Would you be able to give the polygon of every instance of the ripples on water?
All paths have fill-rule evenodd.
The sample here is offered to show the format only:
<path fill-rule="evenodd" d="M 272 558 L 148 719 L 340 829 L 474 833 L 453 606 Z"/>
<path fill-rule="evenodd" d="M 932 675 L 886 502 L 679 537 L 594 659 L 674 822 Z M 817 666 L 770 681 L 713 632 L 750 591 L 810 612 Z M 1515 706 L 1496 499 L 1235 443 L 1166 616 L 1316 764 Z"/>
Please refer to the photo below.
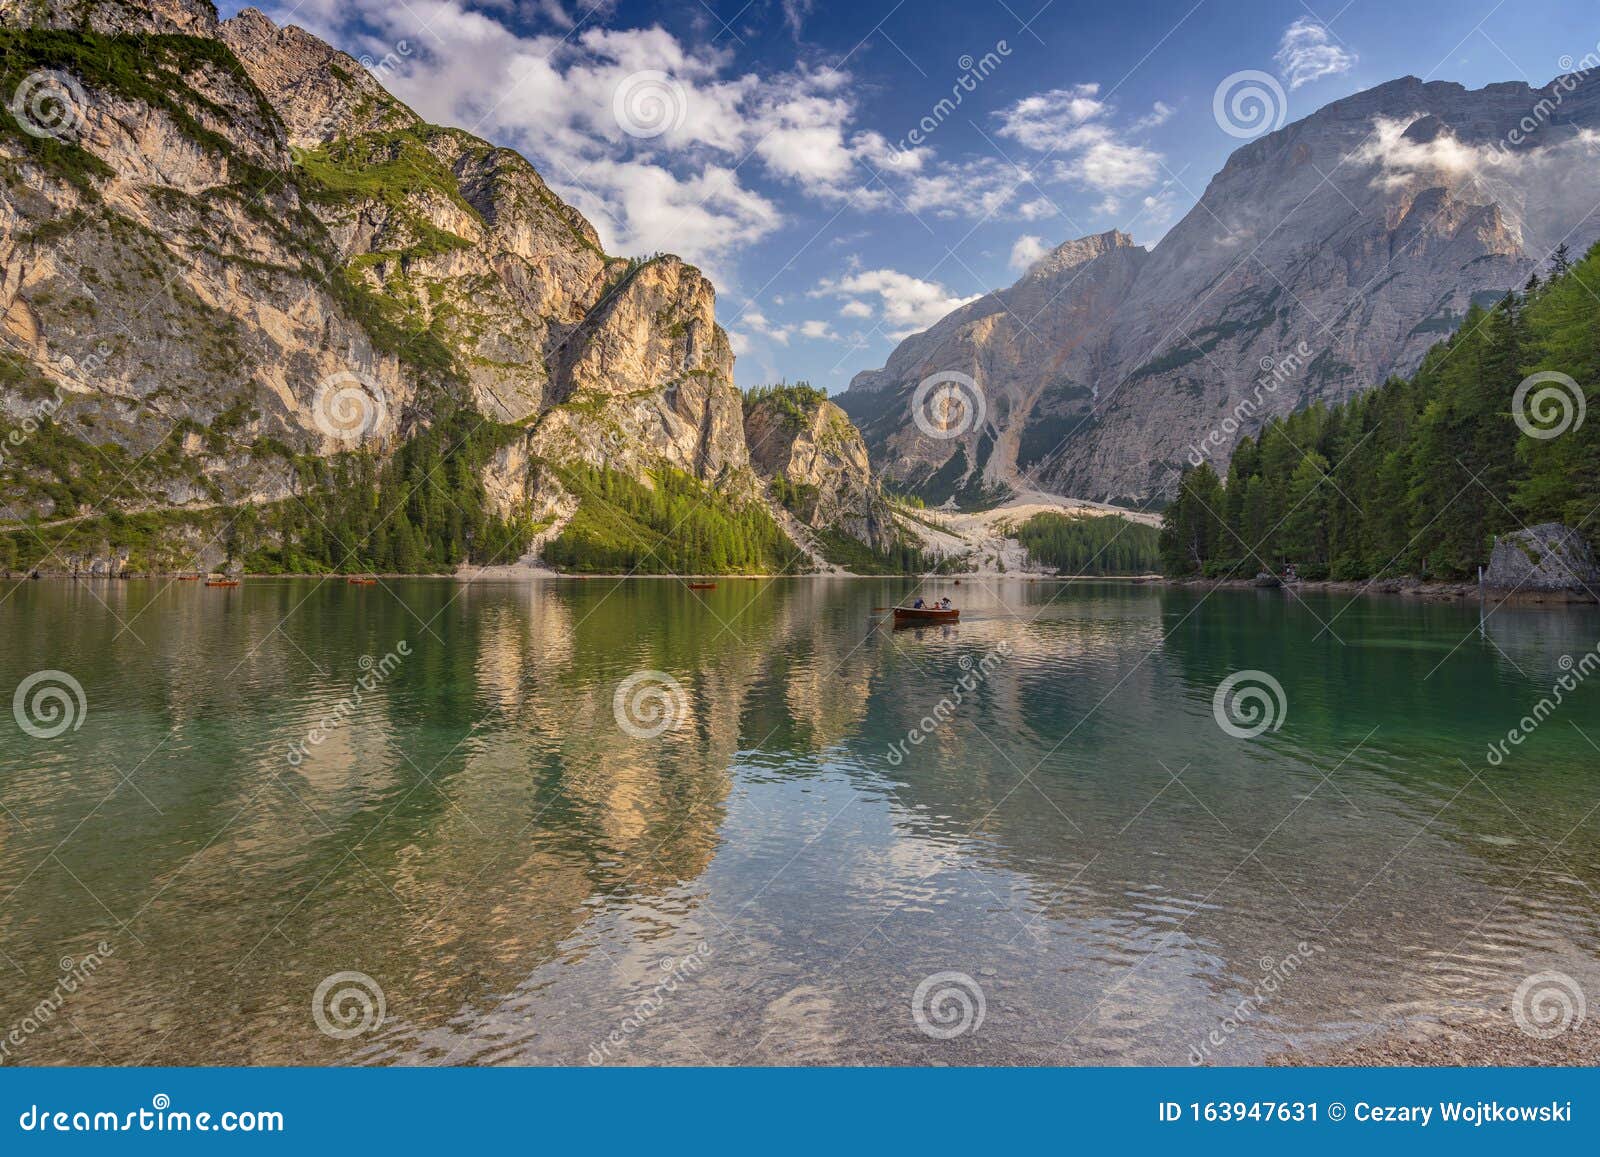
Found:
<path fill-rule="evenodd" d="M 103 940 L 110 956 L 8 1060 L 29 1063 L 1184 1063 L 1267 977 L 1276 991 L 1205 1052 L 1216 1063 L 1251 1063 L 1285 1047 L 1337 1040 L 1407 1015 L 1501 1014 L 1524 975 L 1555 967 L 1600 993 L 1596 971 L 1600 688 L 1585 685 L 1499 768 L 1484 755 L 1600 634 L 1594 610 L 1501 610 L 1480 627 L 1476 608 L 1229 592 L 967 580 L 960 626 L 894 633 L 870 613 L 910 588 L 901 582 L 725 582 L 703 595 L 662 580 L 475 586 L 419 581 L 372 587 L 258 580 L 232 591 L 166 583 L 27 584 L 0 592 L 0 690 L 45 667 L 77 678 L 90 706 L 78 729 L 47 741 L 0 727 L 0 966 L 0 1024 L 13 1027 Z M 1246 668 L 1278 678 L 1288 706 L 1279 729 L 1245 741 L 1224 735 L 1211 714 L 1218 682 Z M 311 999 L 321 980 L 339 971 L 363 972 L 382 988 L 386 1017 L 373 1031 L 340 1040 L 317 1030 Z M 681 688 L 676 727 L 655 740 L 626 735 L 613 714 L 616 685 L 640 669 L 669 674 Z M 955 971 L 982 997 L 982 1024 L 948 1041 L 918 1031 L 911 1003 L 920 981 Z M 355 702 L 354 684 L 403 641 L 410 655 Z M 976 684 L 944 723 L 925 721 L 963 676 Z M 318 744 L 306 737 L 330 713 L 342 716 Z"/>

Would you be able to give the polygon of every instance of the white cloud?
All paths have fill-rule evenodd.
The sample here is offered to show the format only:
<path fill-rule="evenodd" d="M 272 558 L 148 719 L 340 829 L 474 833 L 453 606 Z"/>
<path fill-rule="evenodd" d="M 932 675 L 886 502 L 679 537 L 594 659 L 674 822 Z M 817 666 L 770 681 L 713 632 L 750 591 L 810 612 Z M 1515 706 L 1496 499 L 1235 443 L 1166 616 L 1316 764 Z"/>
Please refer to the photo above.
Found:
<path fill-rule="evenodd" d="M 1169 183 L 1156 193 L 1143 197 L 1140 202 L 1141 210 L 1136 220 L 1141 228 L 1141 235 L 1145 228 L 1160 231 L 1171 222 L 1176 213 L 1179 201 L 1177 190 Z"/>
<path fill-rule="evenodd" d="M 823 320 L 808 320 L 801 323 L 799 327 L 799 332 L 802 337 L 819 340 L 837 340 L 837 335 L 832 329 L 829 323 Z"/>
<path fill-rule="evenodd" d="M 913 174 L 932 158 L 925 150 L 897 156 L 880 134 L 856 127 L 857 103 L 849 73 L 798 65 L 790 71 L 738 72 L 731 48 L 683 42 L 662 27 L 605 27 L 573 18 L 573 0 L 499 0 L 490 7 L 468 7 L 467 0 L 412 0 L 409 6 L 373 0 L 278 0 L 277 19 L 296 22 L 346 50 L 384 55 L 405 38 L 413 51 L 384 82 L 428 121 L 456 126 L 522 150 L 556 191 L 590 217 L 610 252 L 672 251 L 713 268 L 721 258 L 774 232 L 786 217 L 776 200 L 750 185 L 752 171 L 792 185 L 804 197 L 878 207 L 889 199 L 872 170 Z M 666 128 L 653 136 L 628 131 L 629 114 L 660 117 Z M 790 2 L 784 12 L 797 31 L 811 5 Z M 542 32 L 528 32 L 510 20 L 531 15 Z M 664 81 L 640 85 L 640 72 L 664 75 Z M 417 36 L 417 21 L 428 23 L 429 35 Z"/>
<path fill-rule="evenodd" d="M 1047 253 L 1051 248 L 1040 236 L 1025 234 L 1017 239 L 1012 248 L 1009 259 L 1010 268 L 1019 272 L 1027 269 Z"/>
<path fill-rule="evenodd" d="M 1159 126 L 1169 120 L 1176 110 L 1158 99 L 1153 105 L 1151 111 L 1134 122 L 1131 128 L 1135 131 L 1142 131 Z"/>
<path fill-rule="evenodd" d="M 764 337 L 778 345 L 787 346 L 795 328 L 791 325 L 778 325 L 773 323 L 758 309 L 751 304 L 733 318 L 731 325 L 739 325 L 744 329 Z"/>
<path fill-rule="evenodd" d="M 1059 214 L 1059 210 L 1053 201 L 1046 197 L 1041 196 L 1023 203 L 1018 210 L 1020 216 L 1025 220 L 1031 221 L 1050 218 Z"/>
<path fill-rule="evenodd" d="M 943 286 L 890 269 L 859 271 L 837 280 L 824 280 L 809 295 L 814 297 L 837 295 L 855 298 L 875 295 L 878 299 L 881 326 L 890 338 L 898 340 L 927 328 L 957 308 L 979 299 L 982 295 L 967 297 L 956 296 Z"/>
<path fill-rule="evenodd" d="M 1327 29 L 1313 17 L 1302 16 L 1285 29 L 1275 60 L 1292 90 L 1324 77 L 1346 73 L 1359 61 L 1357 55 L 1338 44 Z"/>
<path fill-rule="evenodd" d="M 1441 175 L 1452 178 L 1468 178 L 1484 172 L 1500 161 L 1496 150 L 1490 145 L 1476 146 L 1463 143 L 1448 131 L 1441 131 L 1424 140 L 1413 140 L 1404 134 L 1418 117 L 1405 119 L 1375 117 L 1372 132 L 1351 158 L 1357 162 L 1378 165 L 1381 171 L 1376 182 L 1391 186 L 1404 185 L 1414 176 L 1425 174 L 1432 180 Z"/>
<path fill-rule="evenodd" d="M 1149 148 L 1124 141 L 1108 121 L 1115 109 L 1100 98 L 1097 84 L 1080 84 L 1070 88 L 1056 89 L 1025 98 L 997 114 L 1001 123 L 998 132 L 1028 148 L 1051 155 L 1050 179 L 1068 181 L 1102 193 L 1127 193 L 1147 186 L 1158 178 L 1163 155 Z M 1157 103 L 1161 120 L 1171 113 L 1167 105 Z M 1137 128 L 1153 123 L 1148 116 L 1133 127 Z"/>
<path fill-rule="evenodd" d="M 1072 130 L 1106 113 L 1109 107 L 1098 98 L 1099 84 L 1087 83 L 1064 89 L 1054 89 L 1025 98 L 998 114 L 1001 121 L 1000 133 L 1034 150 L 1044 152 L 1060 147 Z"/>
<path fill-rule="evenodd" d="M 781 5 L 785 24 L 797 39 L 801 33 L 805 21 L 809 16 L 814 6 L 815 0 L 783 0 Z"/>
<path fill-rule="evenodd" d="M 1146 187 L 1159 178 L 1162 155 L 1144 146 L 1127 144 L 1117 139 L 1111 131 L 1102 126 L 1087 126 L 1077 131 L 1076 147 L 1078 151 L 1059 163 L 1057 171 L 1063 178 L 1103 193 L 1125 193 Z"/>
<path fill-rule="evenodd" d="M 848 300 L 839 311 L 841 316 L 860 319 L 867 319 L 873 317 L 873 308 L 864 301 L 856 300 Z"/>

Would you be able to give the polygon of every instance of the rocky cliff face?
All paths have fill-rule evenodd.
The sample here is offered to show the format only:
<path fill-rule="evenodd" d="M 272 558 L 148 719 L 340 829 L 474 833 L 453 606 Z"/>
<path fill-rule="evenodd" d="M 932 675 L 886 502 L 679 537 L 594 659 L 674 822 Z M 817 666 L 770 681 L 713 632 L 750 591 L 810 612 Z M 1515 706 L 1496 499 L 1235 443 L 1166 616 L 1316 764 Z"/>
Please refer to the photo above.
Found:
<path fill-rule="evenodd" d="M 0 460 L 0 519 L 68 520 L 94 515 L 269 502 L 297 493 L 301 457 L 362 448 L 383 456 L 462 401 L 494 422 L 525 427 L 521 442 L 497 452 L 484 478 L 495 509 L 557 510 L 571 503 L 540 463 L 582 460 L 635 474 L 663 463 L 719 485 L 724 494 L 755 496 L 729 342 L 715 320 L 713 287 L 697 270 L 668 255 L 641 262 L 607 256 L 589 222 L 558 198 L 522 156 L 459 131 L 424 124 L 354 59 L 250 9 L 223 23 L 207 0 L 0 0 L 4 92 L 35 92 L 21 113 L 0 111 L 0 314 L 2 318 L 0 425 L 47 424 L 20 452 Z"/>
<path fill-rule="evenodd" d="M 876 462 L 893 477 L 925 486 L 931 479 L 1038 485 L 1087 497 L 1136 499 L 1165 495 L 1198 448 L 1223 466 L 1236 436 L 1317 399 L 1338 400 L 1416 367 L 1427 348 L 1455 328 L 1473 301 L 1487 302 L 1520 285 L 1562 239 L 1579 252 L 1600 234 L 1600 215 L 1586 191 L 1600 129 L 1600 75 L 1559 79 L 1543 89 L 1504 83 L 1478 90 L 1405 78 L 1340 101 L 1236 151 L 1191 212 L 1148 254 L 1115 233 L 1069 243 L 1043 259 L 1014 286 L 965 307 L 900 345 L 883 369 L 858 375 L 840 402 L 865 427 Z M 983 425 L 959 439 L 931 440 L 914 428 L 910 402 L 920 381 L 942 370 L 970 374 L 984 393 Z M 1206 446 L 1207 435 L 1239 412 L 1247 411 L 1218 446 Z"/>
<path fill-rule="evenodd" d="M 816 531 L 838 531 L 881 550 L 896 540 L 894 519 L 872 474 L 865 440 L 844 412 L 815 390 L 779 388 L 746 401 L 744 414 L 751 464 L 757 473 L 787 499 L 786 506 L 805 524 Z"/>

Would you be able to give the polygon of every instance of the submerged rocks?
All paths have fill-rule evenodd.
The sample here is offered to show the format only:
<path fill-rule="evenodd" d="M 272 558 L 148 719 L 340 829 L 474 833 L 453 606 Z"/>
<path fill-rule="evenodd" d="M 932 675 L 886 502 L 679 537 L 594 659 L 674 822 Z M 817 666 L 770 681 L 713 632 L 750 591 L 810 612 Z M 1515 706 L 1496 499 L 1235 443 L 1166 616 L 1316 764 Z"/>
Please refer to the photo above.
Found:
<path fill-rule="evenodd" d="M 1546 523 L 1502 536 L 1496 541 L 1484 582 L 1491 589 L 1541 593 L 1566 592 L 1592 595 L 1600 589 L 1600 569 L 1586 540 L 1577 530 L 1558 523 Z"/>

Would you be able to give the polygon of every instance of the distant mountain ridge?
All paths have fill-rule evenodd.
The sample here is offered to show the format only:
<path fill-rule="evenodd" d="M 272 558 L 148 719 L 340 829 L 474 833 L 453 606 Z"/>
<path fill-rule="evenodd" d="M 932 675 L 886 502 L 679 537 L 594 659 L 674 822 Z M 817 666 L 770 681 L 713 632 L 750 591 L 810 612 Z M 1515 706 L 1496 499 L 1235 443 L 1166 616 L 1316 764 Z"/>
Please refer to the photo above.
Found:
<path fill-rule="evenodd" d="M 862 426 L 878 471 L 933 498 L 1028 485 L 1099 500 L 1142 502 L 1169 497 L 1184 465 L 1199 451 L 1224 471 L 1233 439 L 1315 400 L 1340 400 L 1416 368 L 1429 346 L 1452 331 L 1469 308 L 1520 286 L 1561 241 L 1578 253 L 1600 236 L 1600 212 L 1592 178 L 1600 151 L 1600 80 L 1594 72 L 1559 79 L 1539 90 L 1515 82 L 1476 89 L 1407 77 L 1346 98 L 1236 150 L 1190 212 L 1148 252 L 1117 231 L 1067 242 L 1037 261 L 1015 285 L 968 304 L 898 346 L 882 369 L 861 372 L 837 401 Z M 931 374 L 971 375 L 984 395 L 984 422 L 954 439 L 929 437 L 911 414 L 916 387 Z M 1258 392 L 1263 400 L 1216 445 L 1207 439 Z"/>

